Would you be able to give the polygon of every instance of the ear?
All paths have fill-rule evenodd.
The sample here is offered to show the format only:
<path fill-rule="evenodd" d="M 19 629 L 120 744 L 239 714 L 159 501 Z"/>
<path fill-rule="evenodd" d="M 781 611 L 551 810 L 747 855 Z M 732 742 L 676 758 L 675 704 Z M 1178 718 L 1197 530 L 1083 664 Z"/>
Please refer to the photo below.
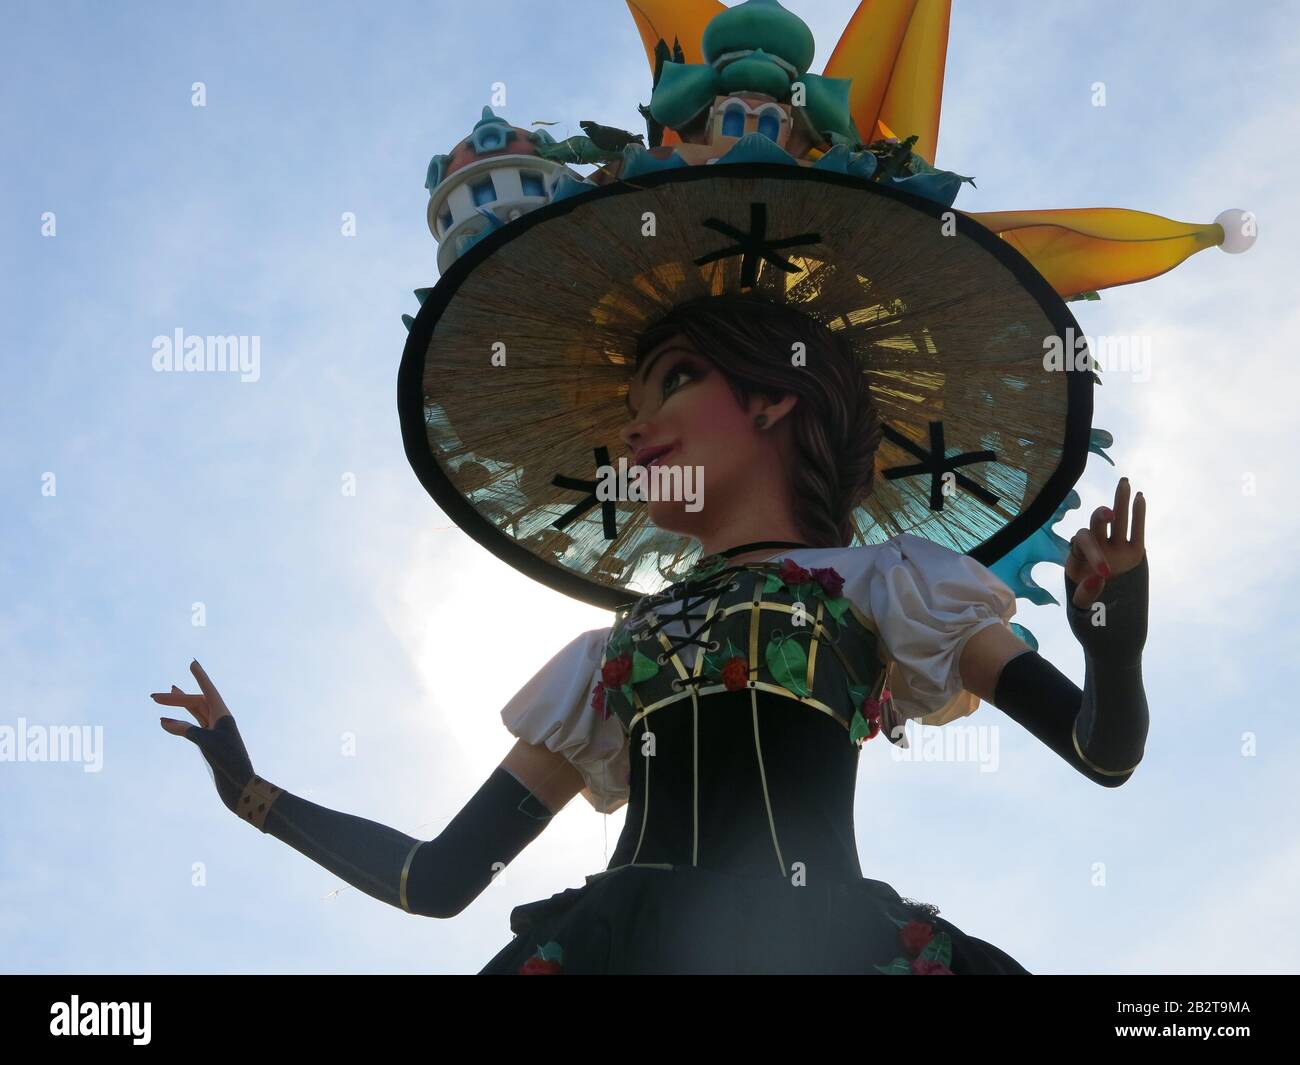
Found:
<path fill-rule="evenodd" d="M 758 396 L 752 398 L 750 414 L 751 418 L 760 413 L 767 415 L 764 430 L 769 429 L 783 418 L 794 408 L 799 398 L 795 393 L 785 394 L 780 400 L 775 401 Z"/>

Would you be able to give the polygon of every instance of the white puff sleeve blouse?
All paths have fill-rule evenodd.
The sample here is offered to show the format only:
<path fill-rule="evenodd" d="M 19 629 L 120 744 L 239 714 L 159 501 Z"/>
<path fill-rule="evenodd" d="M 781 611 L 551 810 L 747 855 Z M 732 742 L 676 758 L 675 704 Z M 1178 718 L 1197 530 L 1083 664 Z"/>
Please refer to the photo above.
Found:
<path fill-rule="evenodd" d="M 1014 592 L 985 566 L 969 556 L 912 534 L 901 534 L 873 548 L 875 553 L 865 591 L 870 613 L 891 656 L 897 661 L 890 683 L 895 708 L 903 718 L 917 718 L 936 726 L 974 712 L 981 700 L 963 689 L 958 662 L 966 642 L 977 632 L 994 625 L 1007 626 L 1017 609 Z"/>
<path fill-rule="evenodd" d="M 586 786 L 581 794 L 598 812 L 612 813 L 628 801 L 630 769 L 626 737 L 619 721 L 614 715 L 604 718 L 590 703 L 593 690 L 600 677 L 600 662 L 611 628 L 586 631 L 566 645 L 511 698 L 500 714 L 507 729 L 515 737 L 562 755 L 581 773 Z"/>
<path fill-rule="evenodd" d="M 962 688 L 959 658 L 967 640 L 986 627 L 1008 624 L 1017 609 L 1014 592 L 982 564 L 967 555 L 913 534 L 900 534 L 880 544 L 848 548 L 796 549 L 775 556 L 776 560 L 788 556 L 803 567 L 833 567 L 844 579 L 842 595 L 854 602 L 873 622 L 893 663 L 889 683 L 894 703 L 882 722 L 887 736 L 900 747 L 909 746 L 905 735 L 893 729 L 903 719 L 918 719 L 929 725 L 939 725 L 973 713 L 980 704 L 979 698 Z"/>

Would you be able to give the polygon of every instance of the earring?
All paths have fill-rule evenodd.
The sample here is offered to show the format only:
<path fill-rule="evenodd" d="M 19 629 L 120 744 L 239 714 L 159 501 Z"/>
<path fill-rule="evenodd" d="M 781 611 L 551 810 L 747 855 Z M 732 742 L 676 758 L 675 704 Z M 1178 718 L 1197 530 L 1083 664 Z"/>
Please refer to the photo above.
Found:
<path fill-rule="evenodd" d="M 767 423 L 767 415 L 760 413 L 754 419 L 754 424 L 756 428 L 761 429 L 765 427 Z"/>

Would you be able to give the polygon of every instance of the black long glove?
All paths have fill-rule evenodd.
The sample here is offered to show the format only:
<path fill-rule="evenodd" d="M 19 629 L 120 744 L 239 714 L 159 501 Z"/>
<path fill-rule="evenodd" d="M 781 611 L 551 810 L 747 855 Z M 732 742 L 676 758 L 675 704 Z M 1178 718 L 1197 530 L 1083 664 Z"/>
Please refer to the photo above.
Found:
<path fill-rule="evenodd" d="M 553 814 L 512 774 L 499 766 L 437 838 L 423 842 L 382 824 L 320 806 L 273 786 L 256 775 L 234 719 L 197 663 L 192 667 L 205 693 L 201 696 L 156 693 L 154 699 L 167 705 L 185 705 L 204 725 L 185 728 L 175 721 L 167 731 L 178 732 L 197 745 L 211 770 L 219 797 L 229 810 L 302 853 L 366 894 L 410 912 L 435 917 L 453 917 L 477 897 L 495 875 L 543 831 Z"/>
<path fill-rule="evenodd" d="M 1093 609 L 1074 606 L 1075 582 L 1065 576 L 1067 619 L 1085 654 L 1085 684 L 1082 690 L 1034 651 L 1025 651 L 1008 661 L 1000 673 L 993 702 L 1083 774 L 1103 786 L 1118 787 L 1130 777 L 1143 756 L 1150 718 L 1141 676 L 1141 654 L 1147 635 L 1149 572 L 1145 555 L 1137 567 L 1107 581 L 1098 600 L 1105 605 L 1105 625 L 1092 625 Z"/>

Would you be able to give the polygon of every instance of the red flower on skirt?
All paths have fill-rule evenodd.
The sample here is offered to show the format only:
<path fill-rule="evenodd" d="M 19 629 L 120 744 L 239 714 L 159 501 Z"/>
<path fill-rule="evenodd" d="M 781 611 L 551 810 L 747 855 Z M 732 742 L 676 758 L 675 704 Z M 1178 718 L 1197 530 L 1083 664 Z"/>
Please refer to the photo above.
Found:
<path fill-rule="evenodd" d="M 920 954 L 928 944 L 933 936 L 933 929 L 931 924 L 924 922 L 911 920 L 899 930 L 899 938 L 906 952 L 912 955 Z"/>
<path fill-rule="evenodd" d="M 517 972 L 522 975 L 556 975 L 563 974 L 563 969 L 560 963 L 547 960 L 538 956 L 534 955 L 523 964 Z"/>
<path fill-rule="evenodd" d="M 517 972 L 522 975 L 558 975 L 563 974 L 563 950 L 559 943 L 551 941 L 543 945 L 539 945 L 534 954 L 525 961 Z"/>
<path fill-rule="evenodd" d="M 610 714 L 606 706 L 606 691 L 604 683 L 598 681 L 593 691 L 590 705 L 601 715 L 602 719 L 607 719 Z"/>
<path fill-rule="evenodd" d="M 955 975 L 947 966 L 938 961 L 917 958 L 911 962 L 912 973 L 918 975 Z"/>

